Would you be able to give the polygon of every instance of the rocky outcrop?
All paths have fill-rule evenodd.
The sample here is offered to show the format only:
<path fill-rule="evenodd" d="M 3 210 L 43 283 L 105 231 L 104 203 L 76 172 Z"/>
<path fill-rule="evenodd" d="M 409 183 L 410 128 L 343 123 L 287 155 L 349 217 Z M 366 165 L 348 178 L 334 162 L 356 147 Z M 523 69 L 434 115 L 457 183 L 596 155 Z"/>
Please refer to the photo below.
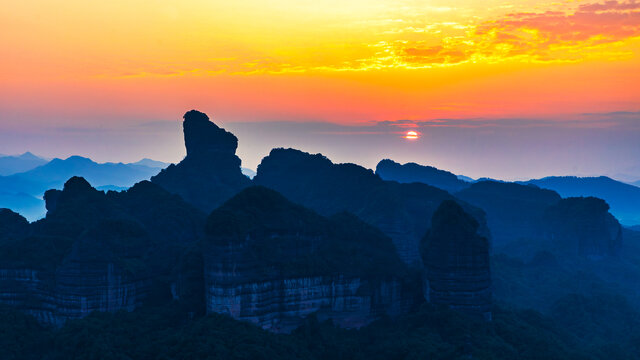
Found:
<path fill-rule="evenodd" d="M 314 312 L 320 321 L 330 319 L 338 326 L 346 328 L 359 328 L 384 315 L 396 316 L 407 312 L 411 304 L 401 281 L 393 280 L 374 283 L 358 278 L 346 278 L 342 276 L 321 276 L 239 283 L 235 275 L 231 273 L 216 273 L 216 276 L 209 276 L 206 284 L 207 292 L 207 311 L 227 314 L 236 319 L 247 321 L 274 332 L 289 332 L 298 327 L 303 319 Z"/>
<path fill-rule="evenodd" d="M 33 316 L 43 323 L 54 324 L 58 323 L 58 319 L 55 312 L 56 305 L 55 292 L 53 288 L 52 274 L 43 275 L 40 271 L 26 268 L 2 268 L 0 271 L 0 303 L 11 306 Z"/>
<path fill-rule="evenodd" d="M 2 208 L 0 211 L 0 242 L 16 237 L 20 237 L 27 233 L 29 225 L 28 221 L 24 217 L 19 214 L 7 209 Z"/>
<path fill-rule="evenodd" d="M 443 190 L 421 183 L 402 184 L 390 181 L 384 181 L 370 170 L 354 164 L 334 164 L 328 159 L 320 154 L 313 155 L 295 149 L 274 149 L 259 165 L 257 174 L 254 178 L 254 183 L 274 189 L 293 201 L 301 204 L 327 216 L 342 211 L 350 212 L 369 224 L 378 228 L 391 238 L 401 259 L 409 264 L 420 266 L 419 243 L 421 238 L 430 226 L 431 216 L 442 201 L 455 199 L 452 195 Z M 484 224 L 484 215 L 481 210 L 465 204 L 464 207 Z"/>
<path fill-rule="evenodd" d="M 331 319 L 341 327 L 360 327 L 385 314 L 393 316 L 407 311 L 414 300 L 412 287 L 406 283 L 408 275 L 407 269 L 394 252 L 391 240 L 375 229 L 363 223 L 352 215 L 344 214 L 328 219 L 289 201 L 274 191 L 260 187 L 252 187 L 245 190 L 211 214 L 207 221 L 208 238 L 204 256 L 205 278 L 205 295 L 207 311 L 228 314 L 234 318 L 251 322 L 271 331 L 288 332 L 297 327 L 307 315 L 316 312 L 321 319 Z"/>
<path fill-rule="evenodd" d="M 544 216 L 546 209 L 560 201 L 561 197 L 554 191 L 539 188 L 533 185 L 523 185 L 512 183 L 506 183 L 494 181 L 483 181 L 472 184 L 469 188 L 454 194 L 459 198 L 484 210 L 489 228 L 492 236 L 492 244 L 493 248 L 499 248 L 519 239 L 539 239 L 544 231 Z"/>
<path fill-rule="evenodd" d="M 609 212 L 609 206 L 605 201 L 594 197 L 562 199 L 555 191 L 539 188 L 534 185 L 528 185 L 490 181 L 481 181 L 456 194 L 460 198 L 485 210 L 488 224 L 492 234 L 493 247 L 510 255 L 529 259 L 540 251 L 550 251 L 562 259 L 573 256 L 588 257 L 615 256 L 622 245 L 622 229 L 618 221 Z"/>
<path fill-rule="evenodd" d="M 82 178 L 74 177 L 67 182 L 62 190 L 49 190 L 46 196 L 48 212 L 46 218 L 25 226 L 24 219 L 0 212 L 0 223 L 10 223 L 12 228 L 22 229 L 8 241 L 0 241 L 0 303 L 11 305 L 49 324 L 60 325 L 68 319 L 80 318 L 94 311 L 132 310 L 143 303 L 153 290 L 166 285 L 165 293 L 169 294 L 169 282 L 181 253 L 200 238 L 204 224 L 204 214 L 174 195 L 149 182 L 143 182 L 124 192 L 99 192 Z"/>
<path fill-rule="evenodd" d="M 241 161 L 235 154 L 238 144 L 238 140 L 232 133 L 228 132 L 211 122 L 206 114 L 195 110 L 191 110 L 184 114 L 183 130 L 187 155 L 178 165 L 171 165 L 152 178 L 152 182 L 159 185 L 170 192 L 179 195 L 188 202 L 206 212 L 210 212 L 238 192 L 251 184 L 251 180 L 241 173 Z"/>
<path fill-rule="evenodd" d="M 464 211 L 458 204 L 452 201 L 444 201 L 433 216 L 431 228 L 422 241 L 422 254 L 425 266 L 424 291 L 424 296 L 427 301 L 436 304 L 442 304 L 458 310 L 473 314 L 481 315 L 486 319 L 491 320 L 492 293 L 491 288 L 491 278 L 488 240 L 477 233 L 479 225 L 475 219 Z"/>
<path fill-rule="evenodd" d="M 121 310 L 132 310 L 136 307 L 141 305 L 149 290 L 149 282 L 135 281 L 122 275 L 119 269 L 112 263 L 92 265 L 89 269 L 82 264 L 68 265 L 55 274 L 48 272 L 31 269 L 0 269 L 0 303 L 11 306 L 31 315 L 43 323 L 58 326 L 62 325 L 66 320 L 84 317 L 93 311 L 110 312 Z"/>
<path fill-rule="evenodd" d="M 142 304 L 146 296 L 150 292 L 151 280 L 151 274 L 146 264 L 137 263 L 137 259 L 141 258 L 142 247 L 129 245 L 141 240 L 126 233 L 128 230 L 111 235 L 107 238 L 93 235 L 76 242 L 72 251 L 55 271 L 55 285 L 53 293 L 56 300 L 55 309 L 56 323 L 61 324 L 67 319 L 81 318 L 94 311 L 111 312 L 122 310 L 131 311 Z M 108 242 L 122 242 L 128 242 L 116 246 L 136 248 L 133 253 L 116 255 Z M 104 226 L 124 228 L 126 225 L 111 222 Z"/>
<path fill-rule="evenodd" d="M 61 325 L 68 319 L 81 318 L 93 311 L 111 312 L 121 310 L 132 310 L 137 306 L 141 305 L 150 288 L 151 272 L 147 266 L 138 262 L 146 248 L 142 245 L 149 242 L 143 230 L 138 225 L 119 221 L 108 221 L 87 232 L 66 251 L 46 253 L 46 249 L 39 249 L 37 245 L 44 245 L 65 247 L 64 240 L 44 237 L 39 239 L 31 238 L 22 239 L 23 243 L 35 242 L 33 248 L 29 248 L 29 244 L 16 244 L 32 252 L 29 256 L 23 255 L 20 263 L 6 260 L 0 262 L 0 302 L 14 306 L 48 324 Z M 38 259 L 49 256 L 49 263 L 41 263 Z M 55 244 L 40 244 L 48 240 Z M 1 250 L 14 250 L 9 246 Z"/>
<path fill-rule="evenodd" d="M 609 212 L 609 206 L 604 200 L 592 197 L 576 197 L 563 199 L 556 204 L 548 208 L 545 214 L 545 238 L 551 242 L 550 246 L 554 250 L 566 255 L 576 255 L 587 257 L 617 256 L 622 246 L 622 228 L 619 222 Z"/>
<path fill-rule="evenodd" d="M 469 183 L 460 179 L 453 173 L 435 168 L 431 166 L 426 166 L 413 163 L 400 164 L 388 159 L 384 159 L 379 162 L 376 167 L 376 174 L 385 180 L 401 182 L 402 183 L 412 183 L 417 182 L 426 184 L 454 193 L 470 186 Z"/>

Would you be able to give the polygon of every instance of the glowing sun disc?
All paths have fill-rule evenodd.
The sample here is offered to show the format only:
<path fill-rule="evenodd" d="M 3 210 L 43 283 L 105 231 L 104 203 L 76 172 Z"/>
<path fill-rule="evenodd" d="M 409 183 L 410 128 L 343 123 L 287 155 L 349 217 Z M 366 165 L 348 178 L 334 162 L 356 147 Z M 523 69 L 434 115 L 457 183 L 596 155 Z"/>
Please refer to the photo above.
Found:
<path fill-rule="evenodd" d="M 411 139 L 409 140 L 417 139 L 419 138 L 419 134 L 415 131 L 408 131 L 404 137 L 406 139 Z"/>

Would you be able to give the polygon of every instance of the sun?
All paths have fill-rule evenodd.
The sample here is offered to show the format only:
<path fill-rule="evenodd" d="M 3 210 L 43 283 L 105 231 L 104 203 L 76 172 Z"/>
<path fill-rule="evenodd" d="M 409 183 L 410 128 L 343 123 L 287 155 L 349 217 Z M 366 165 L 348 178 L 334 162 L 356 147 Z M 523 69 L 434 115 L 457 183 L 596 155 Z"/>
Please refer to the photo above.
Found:
<path fill-rule="evenodd" d="M 405 139 L 414 140 L 419 138 L 420 137 L 418 132 L 414 131 L 408 131 L 404 137 Z"/>

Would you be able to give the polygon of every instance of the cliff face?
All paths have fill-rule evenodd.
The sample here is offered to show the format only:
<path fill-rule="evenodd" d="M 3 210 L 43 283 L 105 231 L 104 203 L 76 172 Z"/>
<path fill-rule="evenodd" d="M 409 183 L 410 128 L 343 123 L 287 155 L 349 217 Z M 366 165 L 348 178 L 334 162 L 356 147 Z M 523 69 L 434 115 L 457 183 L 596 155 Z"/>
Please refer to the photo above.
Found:
<path fill-rule="evenodd" d="M 30 224 L 14 216 L 0 213 L 0 222 L 8 229 L 15 229 L 10 237 L 0 238 L 0 302 L 14 306 L 46 323 L 60 325 L 66 320 L 85 316 L 93 311 L 131 310 L 142 304 L 151 290 L 159 284 L 159 280 L 170 275 L 180 253 L 201 236 L 204 215 L 175 196 L 148 182 L 138 184 L 126 192 L 106 194 L 94 189 L 82 178 L 72 178 L 65 185 L 64 189 L 48 191 L 46 197 L 48 212 L 46 219 Z"/>
<path fill-rule="evenodd" d="M 378 228 L 391 238 L 401 259 L 408 264 L 420 266 L 419 245 L 420 239 L 429 228 L 431 216 L 442 201 L 456 199 L 444 190 L 420 183 L 403 184 L 383 180 L 368 169 L 352 164 L 333 164 L 330 160 L 319 154 L 313 155 L 292 149 L 274 149 L 259 165 L 257 174 L 254 178 L 254 183 L 277 190 L 291 200 L 310 208 L 325 216 L 344 211 L 352 213 L 369 224 Z M 484 224 L 484 215 L 481 210 L 465 204 L 465 208 Z"/>
<path fill-rule="evenodd" d="M 370 322 L 383 314 L 396 315 L 407 311 L 414 299 L 410 286 L 406 286 L 407 270 L 395 253 L 390 239 L 351 215 L 344 214 L 328 219 L 290 202 L 274 191 L 259 187 L 245 190 L 211 214 L 207 221 L 208 240 L 204 254 L 205 282 L 205 295 L 207 311 L 228 314 L 235 318 L 252 322 L 266 329 L 279 332 L 287 332 L 297 327 L 306 316 L 316 311 L 321 319 L 332 319 L 336 324 L 346 327 L 358 327 Z"/>
<path fill-rule="evenodd" d="M 298 327 L 303 319 L 314 312 L 320 320 L 330 319 L 338 326 L 348 328 L 357 328 L 367 324 L 383 315 L 395 316 L 408 312 L 413 300 L 405 285 L 398 279 L 374 281 L 359 277 L 336 275 L 279 278 L 275 277 L 252 278 L 244 271 L 252 271 L 237 263 L 231 263 L 229 268 L 217 265 L 214 257 L 207 257 L 207 265 L 205 269 L 205 290 L 207 312 L 211 312 L 227 314 L 237 319 L 253 323 L 265 329 L 277 332 L 289 332 Z"/>
<path fill-rule="evenodd" d="M 141 305 L 149 289 L 149 283 L 141 280 L 134 280 L 122 275 L 117 267 L 112 263 L 107 263 L 86 268 L 83 264 L 69 265 L 62 268 L 57 274 L 31 269 L 0 269 L 0 302 L 14 307 L 33 316 L 43 323 L 59 326 L 69 319 L 81 318 L 93 311 L 110 312 L 121 310 L 131 311 L 137 306 Z"/>
<path fill-rule="evenodd" d="M 452 201 L 444 201 L 433 216 L 432 227 L 422 241 L 422 254 L 425 266 L 424 295 L 427 301 L 436 304 L 443 304 L 455 309 L 474 314 L 479 314 L 491 320 L 491 306 L 492 302 L 490 265 L 489 261 L 489 245 L 487 239 L 477 233 L 478 223 L 457 204 Z"/>
<path fill-rule="evenodd" d="M 241 173 L 241 161 L 235 154 L 238 144 L 238 140 L 232 133 L 228 132 L 211 122 L 206 114 L 191 109 L 184 116 L 183 129 L 187 156 L 177 165 L 171 165 L 150 180 L 172 193 L 180 195 L 183 199 L 208 213 L 241 190 L 251 184 L 251 180 Z"/>

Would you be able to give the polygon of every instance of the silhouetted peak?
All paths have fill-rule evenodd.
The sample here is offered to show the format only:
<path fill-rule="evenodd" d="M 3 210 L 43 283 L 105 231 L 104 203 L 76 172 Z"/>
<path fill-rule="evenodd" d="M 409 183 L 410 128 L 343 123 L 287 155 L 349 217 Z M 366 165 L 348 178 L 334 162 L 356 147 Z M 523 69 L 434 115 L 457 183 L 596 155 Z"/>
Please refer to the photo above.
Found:
<path fill-rule="evenodd" d="M 64 161 L 68 162 L 77 163 L 93 163 L 93 161 L 91 159 L 77 155 L 72 155 L 65 159 Z"/>
<path fill-rule="evenodd" d="M 430 231 L 434 237 L 438 237 L 442 236 L 447 238 L 452 241 L 463 241 L 474 236 L 479 228 L 479 225 L 475 218 L 468 214 L 464 210 L 459 204 L 452 200 L 445 200 L 440 205 L 432 217 L 432 227 Z"/>
<path fill-rule="evenodd" d="M 491 319 L 491 282 L 488 240 L 477 233 L 479 224 L 471 215 L 467 214 L 459 204 L 451 200 L 444 200 L 432 216 L 432 227 L 425 236 L 422 243 L 422 256 L 426 268 L 425 297 L 429 302 L 436 304 L 442 304 L 471 313 L 481 314 L 487 319 Z"/>
<path fill-rule="evenodd" d="M 319 170 L 332 166 L 334 164 L 329 159 L 321 154 L 312 154 L 295 149 L 289 148 L 275 148 L 270 151 L 269 155 L 262 159 L 261 163 L 258 165 L 256 179 L 261 177 L 259 176 L 266 171 L 280 171 L 283 169 L 291 168 L 293 167 L 300 170 L 304 170 L 308 169 Z"/>
<path fill-rule="evenodd" d="M 187 153 L 187 157 L 214 156 L 219 153 L 234 155 L 238 145 L 238 140 L 232 133 L 228 132 L 211 122 L 206 114 L 196 110 L 192 110 L 185 113 L 183 125 L 184 136 Z"/>
<path fill-rule="evenodd" d="M 151 182 L 155 183 L 171 193 L 180 195 L 183 199 L 207 213 L 219 206 L 238 192 L 251 184 L 251 180 L 241 173 L 241 160 L 235 154 L 238 144 L 237 138 L 231 133 L 217 126 L 208 119 L 207 115 L 192 109 L 184 115 L 183 129 L 187 155 L 180 163 L 170 165 L 155 176 L 151 177 Z"/>
<path fill-rule="evenodd" d="M 64 185 L 63 192 L 68 193 L 82 193 L 87 192 L 96 191 L 89 183 L 89 182 L 82 177 L 76 176 L 72 176 Z"/>
<path fill-rule="evenodd" d="M 384 169 L 393 169 L 404 168 L 409 169 L 413 171 L 419 170 L 433 172 L 440 172 L 444 174 L 448 174 L 452 176 L 457 178 L 455 175 L 449 172 L 435 168 L 436 167 L 426 165 L 422 165 L 415 163 L 411 162 L 403 164 L 401 164 L 390 159 L 383 159 L 377 164 L 376 169 L 376 173 Z"/>
<path fill-rule="evenodd" d="M 548 225 L 548 231 L 556 246 L 559 246 L 562 251 L 570 253 L 577 250 L 580 255 L 592 256 L 617 255 L 622 243 L 622 228 L 618 221 L 608 212 L 609 206 L 604 200 L 593 197 L 574 197 L 564 199 L 546 209 L 546 218 Z"/>
<path fill-rule="evenodd" d="M 317 231 L 319 224 L 324 223 L 324 219 L 312 211 L 290 201 L 276 191 L 260 186 L 252 186 L 243 190 L 210 214 L 207 220 L 206 230 L 208 235 L 219 236 L 232 236 L 241 241 L 248 234 L 255 231 L 296 232 L 308 233 Z"/>
<path fill-rule="evenodd" d="M 184 114 L 183 119 L 186 121 L 197 121 L 206 122 L 210 121 L 209 116 L 204 113 L 194 109 L 188 111 Z"/>
<path fill-rule="evenodd" d="M 58 200 L 62 191 L 60 190 L 55 189 L 46 190 L 43 197 L 45 202 L 45 207 L 48 212 L 54 211 L 56 209 Z"/>
<path fill-rule="evenodd" d="M 41 159 L 41 158 L 37 156 L 32 153 L 27 151 L 27 152 L 24 153 L 18 156 L 20 158 L 24 160 L 36 160 Z"/>
<path fill-rule="evenodd" d="M 67 203 L 69 200 L 76 201 L 90 201 L 98 195 L 103 195 L 103 193 L 92 187 L 83 177 L 74 176 L 65 182 L 65 183 L 62 191 L 54 189 L 47 190 L 44 194 L 45 205 L 48 212 L 54 211 L 58 206 L 60 201 Z"/>
<path fill-rule="evenodd" d="M 479 224 L 472 216 L 465 212 L 463 208 L 456 202 L 452 200 L 444 200 L 434 213 L 432 218 L 431 227 L 423 239 L 421 246 L 423 260 L 427 266 L 433 266 L 442 268 L 453 265 L 449 263 L 453 257 L 475 256 L 473 254 L 480 254 L 488 256 L 489 244 L 487 238 L 478 234 Z"/>
<path fill-rule="evenodd" d="M 222 207 L 229 208 L 243 207 L 248 204 L 250 204 L 256 209 L 260 211 L 270 211 L 280 207 L 285 207 L 296 206 L 288 200 L 286 198 L 276 191 L 262 186 L 252 186 L 243 190 L 226 202 Z"/>
<path fill-rule="evenodd" d="M 385 180 L 389 180 L 404 183 L 411 183 L 418 182 L 427 184 L 452 192 L 456 192 L 469 186 L 468 183 L 460 179 L 453 173 L 435 168 L 435 167 L 413 163 L 400 164 L 390 159 L 384 159 L 377 164 L 375 173 Z"/>
<path fill-rule="evenodd" d="M 4 224 L 6 222 L 21 222 L 28 223 L 26 219 L 21 215 L 9 209 L 5 208 L 0 208 L 0 224 Z"/>
<path fill-rule="evenodd" d="M 257 169 L 257 174 L 253 179 L 255 183 L 272 187 L 272 181 L 282 181 L 281 177 L 296 177 L 298 181 L 309 181 L 313 182 L 320 181 L 320 177 L 326 178 L 333 183 L 339 183 L 355 179 L 378 182 L 382 180 L 370 170 L 358 165 L 350 163 L 335 164 L 322 154 L 312 154 L 295 149 L 276 148 L 272 150 L 269 155 L 262 160 Z M 349 184 L 343 183 L 344 187 Z"/>
<path fill-rule="evenodd" d="M 144 180 L 137 183 L 129 189 L 128 188 L 127 193 L 145 193 L 150 194 L 162 192 L 162 193 L 166 193 L 166 190 L 148 180 Z"/>
<path fill-rule="evenodd" d="M 25 232 L 29 224 L 27 220 L 21 215 L 9 209 L 4 208 L 0 208 L 0 240 L 4 237 L 19 234 Z"/>

